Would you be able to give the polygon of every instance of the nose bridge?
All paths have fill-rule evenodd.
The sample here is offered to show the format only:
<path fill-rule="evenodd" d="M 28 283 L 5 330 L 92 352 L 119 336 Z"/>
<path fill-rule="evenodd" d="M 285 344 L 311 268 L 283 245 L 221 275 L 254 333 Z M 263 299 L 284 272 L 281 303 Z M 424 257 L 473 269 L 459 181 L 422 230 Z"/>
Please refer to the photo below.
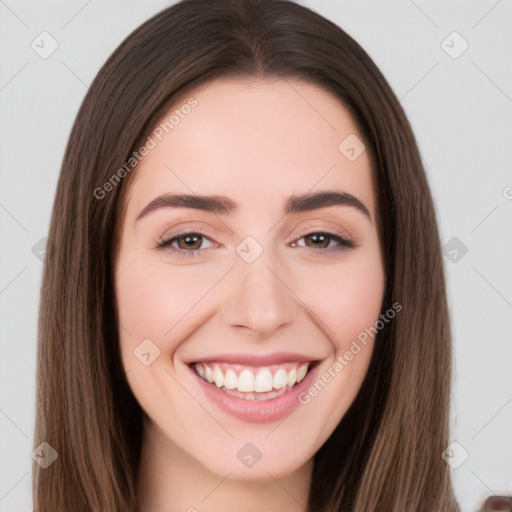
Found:
<path fill-rule="evenodd" d="M 241 243 L 237 249 L 239 256 L 235 264 L 236 271 L 232 277 L 232 284 L 228 292 L 228 299 L 224 305 L 222 317 L 224 324 L 248 328 L 258 334 L 263 338 L 269 336 L 280 327 L 292 321 L 297 314 L 298 306 L 293 293 L 286 285 L 286 275 L 280 276 L 283 271 L 272 250 L 263 248 L 259 250 L 250 239 L 247 244 Z M 246 256 L 252 252 L 252 258 L 255 254 L 254 250 L 261 253 L 253 260 Z"/>

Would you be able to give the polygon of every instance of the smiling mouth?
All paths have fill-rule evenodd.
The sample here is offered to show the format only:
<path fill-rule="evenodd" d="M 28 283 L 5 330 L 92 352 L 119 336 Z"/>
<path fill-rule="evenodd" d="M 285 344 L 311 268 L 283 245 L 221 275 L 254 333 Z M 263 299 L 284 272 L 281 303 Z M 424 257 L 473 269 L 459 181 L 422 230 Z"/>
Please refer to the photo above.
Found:
<path fill-rule="evenodd" d="M 227 394 L 241 399 L 255 401 L 271 400 L 285 394 L 304 379 L 313 366 L 314 362 L 291 362 L 259 367 L 255 367 L 219 362 L 198 362 L 190 365 L 198 376 L 204 381 L 216 387 Z"/>

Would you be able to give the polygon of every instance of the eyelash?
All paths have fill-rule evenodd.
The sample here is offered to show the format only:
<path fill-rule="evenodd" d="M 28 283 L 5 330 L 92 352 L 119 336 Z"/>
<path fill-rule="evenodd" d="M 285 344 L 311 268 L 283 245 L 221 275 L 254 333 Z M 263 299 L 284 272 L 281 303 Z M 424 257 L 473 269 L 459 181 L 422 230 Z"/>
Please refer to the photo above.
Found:
<path fill-rule="evenodd" d="M 193 257 L 198 256 L 208 249 L 197 249 L 189 250 L 177 249 L 171 246 L 171 244 L 181 238 L 192 235 L 198 236 L 204 239 L 211 240 L 200 232 L 192 231 L 186 231 L 178 233 L 170 238 L 162 240 L 157 243 L 156 249 L 169 251 L 176 254 L 180 257 Z M 301 236 L 294 241 L 295 247 L 297 241 L 313 235 L 321 235 L 325 236 L 331 240 L 337 242 L 336 246 L 329 248 L 325 248 L 311 249 L 324 254 L 331 254 L 340 252 L 346 249 L 354 248 L 356 246 L 352 241 L 345 237 L 337 234 L 325 231 L 312 231 Z"/>

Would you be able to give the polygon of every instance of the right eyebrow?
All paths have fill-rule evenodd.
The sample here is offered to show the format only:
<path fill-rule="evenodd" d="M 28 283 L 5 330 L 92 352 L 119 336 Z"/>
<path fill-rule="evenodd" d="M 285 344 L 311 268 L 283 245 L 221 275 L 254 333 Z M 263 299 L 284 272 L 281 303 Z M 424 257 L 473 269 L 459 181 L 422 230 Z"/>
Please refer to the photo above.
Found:
<path fill-rule="evenodd" d="M 224 196 L 211 196 L 189 195 L 178 194 L 180 195 L 165 194 L 154 199 L 138 214 L 136 221 L 137 221 L 151 211 L 164 207 L 176 207 L 198 209 L 210 212 L 222 214 L 230 214 L 239 209 L 239 204 Z"/>

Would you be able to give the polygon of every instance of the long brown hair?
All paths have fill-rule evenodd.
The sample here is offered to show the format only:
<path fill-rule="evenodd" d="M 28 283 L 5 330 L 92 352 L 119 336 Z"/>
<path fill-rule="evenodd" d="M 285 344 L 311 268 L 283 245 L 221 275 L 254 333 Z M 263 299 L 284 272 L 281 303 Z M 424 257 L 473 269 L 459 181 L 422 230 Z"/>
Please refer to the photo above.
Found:
<path fill-rule="evenodd" d="M 58 459 L 45 470 L 34 462 L 33 481 L 35 512 L 102 511 L 136 511 L 135 485 L 141 449 L 143 411 L 130 391 L 121 364 L 113 278 L 116 244 L 124 196 L 135 171 L 131 171 L 99 198 L 98 191 L 129 158 L 168 107 L 186 92 L 220 77 L 308 80 L 335 94 L 351 112 L 373 157 L 387 284 L 383 312 L 397 301 L 404 309 L 378 334 L 368 372 L 356 399 L 332 435 L 316 455 L 308 511 L 458 511 L 447 466 L 441 455 L 447 444 L 451 357 L 450 333 L 441 253 L 433 204 L 414 136 L 401 106 L 384 77 L 364 50 L 339 27 L 305 7 L 285 0 L 187 0 L 173 5 L 144 23 L 125 39 L 100 70 L 83 102 L 70 135 L 57 188 L 49 235 L 49 252 L 45 262 L 40 306 L 35 447 L 45 440 L 58 452 Z"/>

